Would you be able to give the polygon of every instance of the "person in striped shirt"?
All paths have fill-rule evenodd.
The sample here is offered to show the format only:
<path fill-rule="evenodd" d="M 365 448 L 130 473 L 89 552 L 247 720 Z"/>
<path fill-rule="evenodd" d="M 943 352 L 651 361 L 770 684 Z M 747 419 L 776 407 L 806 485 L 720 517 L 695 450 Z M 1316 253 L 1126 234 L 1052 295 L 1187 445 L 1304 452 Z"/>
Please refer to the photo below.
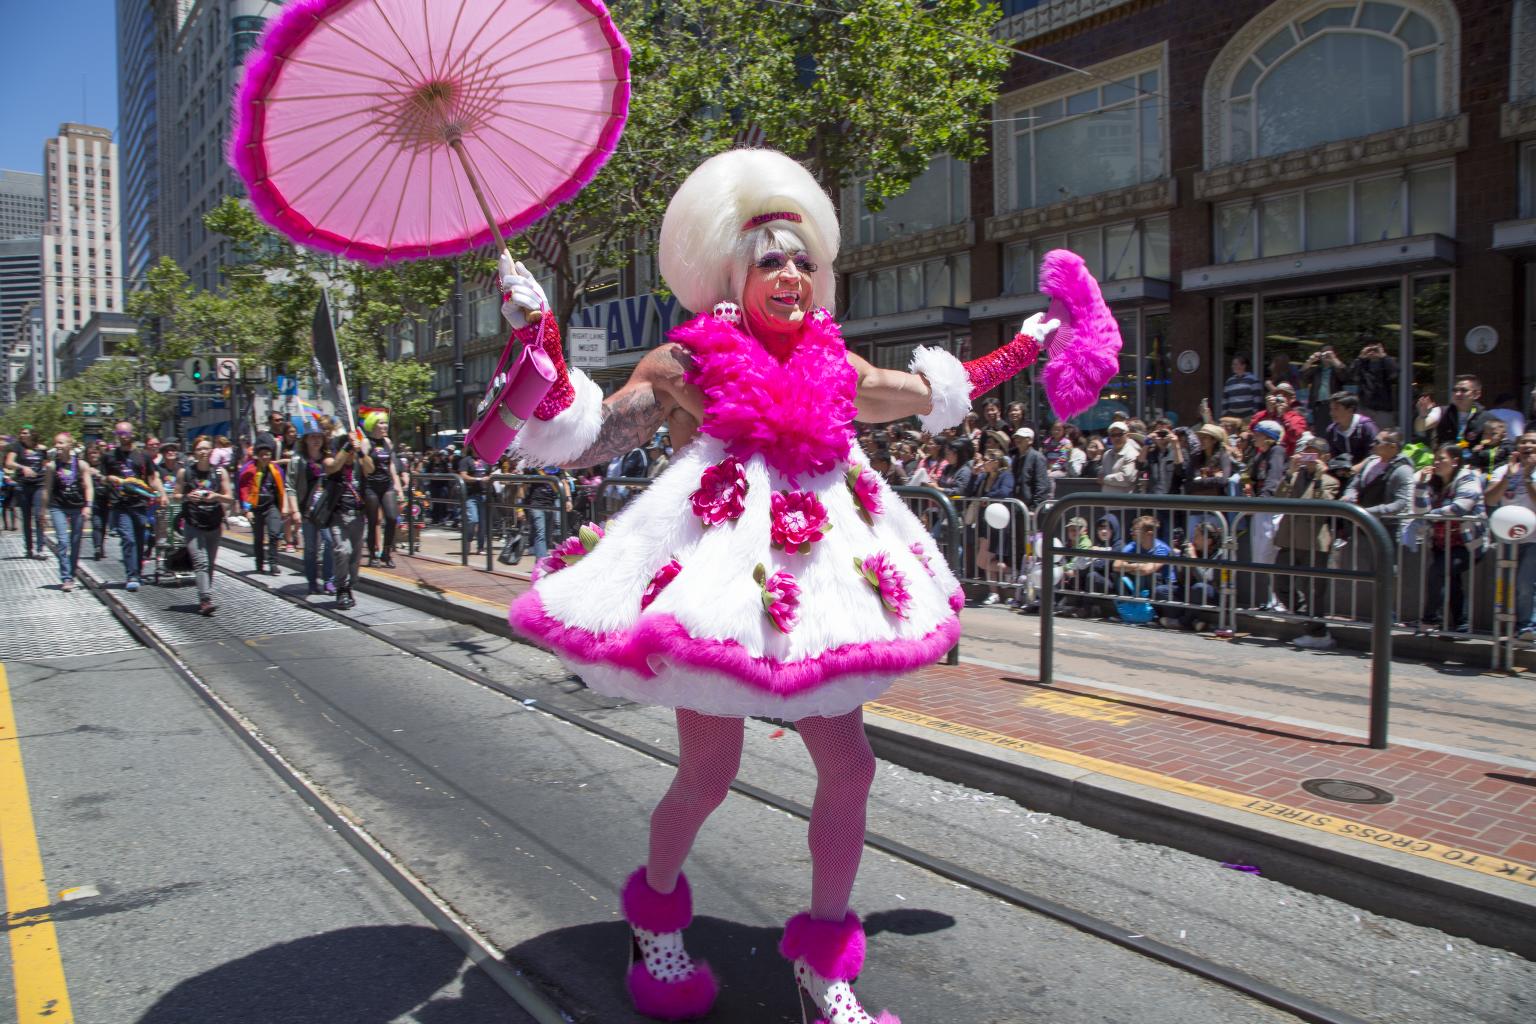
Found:
<path fill-rule="evenodd" d="M 1249 418 L 1262 407 L 1265 395 L 1264 385 L 1252 372 L 1249 358 L 1241 353 L 1233 356 L 1231 365 L 1232 375 L 1226 380 L 1223 390 L 1223 414 Z"/>

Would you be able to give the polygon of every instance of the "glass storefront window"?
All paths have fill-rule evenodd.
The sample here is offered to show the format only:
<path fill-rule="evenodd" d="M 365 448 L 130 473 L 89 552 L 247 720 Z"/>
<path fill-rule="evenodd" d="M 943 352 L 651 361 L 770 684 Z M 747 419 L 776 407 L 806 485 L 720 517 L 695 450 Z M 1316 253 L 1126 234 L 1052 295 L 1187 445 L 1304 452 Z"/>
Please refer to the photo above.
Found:
<path fill-rule="evenodd" d="M 858 182 L 845 191 L 845 209 L 858 212 L 856 216 L 848 216 L 845 234 L 850 245 L 876 244 L 894 237 L 918 233 L 960 222 L 969 216 L 969 164 L 941 154 L 933 158 L 926 170 L 911 182 L 906 192 L 887 200 L 881 211 L 873 212 L 866 207 L 864 183 Z"/>
<path fill-rule="evenodd" d="M 1218 262 L 1227 263 L 1253 259 L 1255 255 L 1253 231 L 1253 212 L 1251 203 L 1246 201 L 1218 207 L 1216 212 L 1217 252 Z"/>
<path fill-rule="evenodd" d="M 1394 175 L 1358 182 L 1356 189 L 1357 236 L 1360 242 L 1371 242 L 1391 239 L 1403 236 L 1402 176 Z"/>
<path fill-rule="evenodd" d="M 1169 407 L 1173 362 L 1170 335 L 1170 314 L 1165 311 L 1147 313 L 1145 320 L 1142 340 L 1143 356 L 1143 418 L 1150 421 L 1161 415 L 1168 415 L 1177 425 L 1180 421 L 1178 414 Z"/>
<path fill-rule="evenodd" d="M 1260 236 L 1263 256 L 1289 255 L 1302 249 L 1302 227 L 1301 196 L 1296 193 L 1264 200 L 1260 204 Z"/>
<path fill-rule="evenodd" d="M 957 307 L 967 306 L 971 301 L 970 253 L 962 253 L 952 258 L 953 274 L 953 298 L 951 304 Z"/>
<path fill-rule="evenodd" d="M 1451 282 L 1448 276 L 1417 278 L 1412 283 L 1413 312 L 1412 335 L 1413 343 L 1411 396 L 1432 395 L 1437 403 L 1449 402 L 1454 358 L 1451 331 Z"/>
<path fill-rule="evenodd" d="M 1223 414 L 1222 403 L 1222 387 L 1232 371 L 1231 366 L 1234 356 L 1241 355 L 1250 360 L 1250 369 L 1260 364 L 1255 363 L 1254 318 L 1254 300 L 1250 298 L 1223 300 L 1220 309 L 1220 326 L 1222 349 L 1221 363 L 1215 374 L 1217 382 L 1211 401 L 1213 410 L 1219 416 Z"/>
<path fill-rule="evenodd" d="M 1035 269 L 1032 244 L 1028 242 L 1020 242 L 1007 245 L 1004 252 L 1004 270 L 1003 295 L 1027 294 L 1035 291 Z"/>
<path fill-rule="evenodd" d="M 1520 150 L 1520 217 L 1525 218 L 1536 217 L 1536 143 L 1526 143 Z"/>
<path fill-rule="evenodd" d="M 1451 186 L 1451 168 L 1448 164 L 1410 172 L 1408 184 L 1409 192 L 1410 234 L 1415 235 L 1434 233 L 1452 235 Z"/>
<path fill-rule="evenodd" d="M 1167 218 L 1157 218 L 1144 223 L 1143 267 L 1142 272 L 1145 277 L 1163 280 L 1170 280 L 1169 245 L 1169 226 Z"/>
<path fill-rule="evenodd" d="M 923 276 L 923 268 L 921 264 L 910 264 L 898 268 L 899 309 L 903 312 L 912 311 L 921 308 L 925 298 Z"/>
<path fill-rule="evenodd" d="M 874 273 L 874 308 L 872 316 L 898 311 L 897 275 L 895 268 L 888 268 Z"/>
<path fill-rule="evenodd" d="M 1350 212 L 1350 186 L 1345 185 L 1326 188 L 1309 190 L 1306 195 L 1305 215 L 1306 219 L 1306 247 L 1310 250 L 1326 249 L 1350 244 L 1352 239 Z"/>
<path fill-rule="evenodd" d="M 1138 278 L 1142 275 L 1140 245 L 1134 223 L 1110 226 L 1104 230 L 1104 280 L 1118 280 Z"/>

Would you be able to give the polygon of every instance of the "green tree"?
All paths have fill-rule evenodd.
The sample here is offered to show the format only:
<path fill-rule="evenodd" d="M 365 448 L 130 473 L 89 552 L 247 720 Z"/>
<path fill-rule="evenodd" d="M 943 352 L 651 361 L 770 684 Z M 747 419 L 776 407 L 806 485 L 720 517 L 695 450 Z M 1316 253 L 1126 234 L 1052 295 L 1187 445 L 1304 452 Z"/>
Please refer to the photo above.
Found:
<path fill-rule="evenodd" d="M 702 160 L 732 146 L 740 129 L 755 125 L 776 148 L 802 157 L 822 184 L 832 191 L 857 179 L 867 179 L 866 200 L 876 207 L 904 190 L 938 152 L 972 160 L 987 150 L 986 117 L 1009 61 L 1009 49 L 989 35 L 1000 15 L 997 6 L 972 0 L 820 0 L 814 3 L 743 0 L 616 0 L 608 5 L 632 48 L 630 117 L 614 155 L 582 193 L 539 223 L 559 240 L 554 306 L 568 316 L 603 269 L 625 264 L 635 239 L 658 227 L 667 201 L 685 176 Z M 594 238 L 595 259 L 578 274 L 571 245 Z"/>
<path fill-rule="evenodd" d="M 109 419 L 129 419 L 137 423 L 141 416 L 130 414 L 130 407 L 135 413 L 144 408 L 149 423 L 159 422 L 169 411 L 169 398 L 147 390 L 144 379 L 145 367 L 138 359 L 117 357 L 96 363 L 77 376 L 61 381 L 55 394 L 30 394 L 0 413 L 0 433 L 14 435 L 22 426 L 31 425 L 48 444 L 58 431 L 67 430 L 79 439 L 84 432 L 84 403 L 113 403 L 116 412 Z M 76 412 L 73 416 L 65 415 L 67 405 L 73 405 Z M 103 432 L 110 433 L 110 422 Z"/>

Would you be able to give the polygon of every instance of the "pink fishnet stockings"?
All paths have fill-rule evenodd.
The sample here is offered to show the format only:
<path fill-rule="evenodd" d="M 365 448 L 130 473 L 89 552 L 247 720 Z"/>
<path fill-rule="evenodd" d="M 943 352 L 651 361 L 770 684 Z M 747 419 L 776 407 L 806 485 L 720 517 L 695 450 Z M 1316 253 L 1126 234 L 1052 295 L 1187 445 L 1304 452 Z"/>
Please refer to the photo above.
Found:
<path fill-rule="evenodd" d="M 835 718 L 804 718 L 795 724 L 817 770 L 817 785 L 808 836 L 813 865 L 811 916 L 840 922 L 845 917 L 863 851 L 867 801 L 875 770 L 875 759 L 864 731 L 861 709 Z M 647 880 L 657 892 L 671 892 L 703 822 L 724 799 L 739 769 L 745 722 L 681 709 L 677 712 L 680 758 L 678 774 L 652 815 Z"/>

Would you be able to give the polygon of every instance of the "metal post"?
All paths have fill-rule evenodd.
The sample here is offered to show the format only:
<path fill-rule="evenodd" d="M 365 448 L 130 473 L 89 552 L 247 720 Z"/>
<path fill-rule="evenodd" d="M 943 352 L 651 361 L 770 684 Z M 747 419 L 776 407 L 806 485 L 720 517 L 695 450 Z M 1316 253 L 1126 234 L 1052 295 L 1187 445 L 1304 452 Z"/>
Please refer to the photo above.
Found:
<path fill-rule="evenodd" d="M 1041 526 L 1041 578 L 1039 614 L 1040 624 L 1039 682 L 1045 686 L 1053 685 L 1055 577 L 1054 560 L 1057 549 L 1055 543 L 1055 524 L 1060 518 L 1053 509 L 1047 511 Z"/>
<path fill-rule="evenodd" d="M 467 512 L 467 486 L 462 477 L 455 474 L 457 484 L 460 516 L 461 550 L 461 565 L 467 567 L 470 548 L 469 529 L 469 522 Z"/>
<path fill-rule="evenodd" d="M 461 261 L 455 258 L 453 265 L 452 310 L 452 347 L 454 382 L 454 403 L 453 422 L 455 429 L 465 429 L 469 425 L 465 423 L 464 362 L 464 301 Z"/>

